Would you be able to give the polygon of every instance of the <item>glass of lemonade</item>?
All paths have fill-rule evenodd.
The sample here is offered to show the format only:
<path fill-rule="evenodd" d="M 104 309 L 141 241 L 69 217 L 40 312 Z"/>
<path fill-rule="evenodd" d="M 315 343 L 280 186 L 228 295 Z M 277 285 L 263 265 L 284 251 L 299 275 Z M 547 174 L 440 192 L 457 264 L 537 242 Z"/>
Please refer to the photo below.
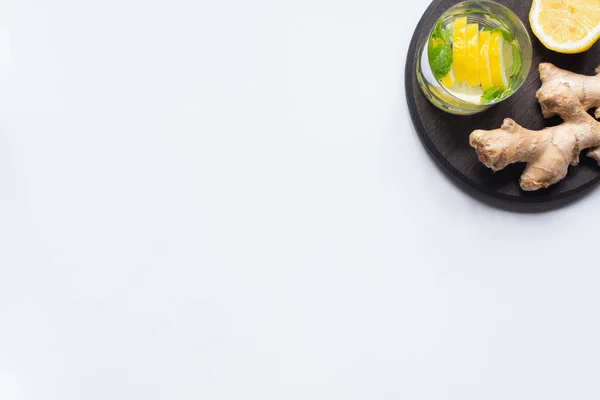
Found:
<path fill-rule="evenodd" d="M 504 100 L 517 91 L 526 79 L 531 65 L 532 55 L 531 40 L 523 23 L 513 12 L 504 6 L 490 0 L 478 0 L 461 2 L 447 10 L 436 23 L 425 42 L 421 44 L 417 61 L 417 78 L 426 97 L 437 107 L 449 113 L 464 115 L 480 112 Z"/>

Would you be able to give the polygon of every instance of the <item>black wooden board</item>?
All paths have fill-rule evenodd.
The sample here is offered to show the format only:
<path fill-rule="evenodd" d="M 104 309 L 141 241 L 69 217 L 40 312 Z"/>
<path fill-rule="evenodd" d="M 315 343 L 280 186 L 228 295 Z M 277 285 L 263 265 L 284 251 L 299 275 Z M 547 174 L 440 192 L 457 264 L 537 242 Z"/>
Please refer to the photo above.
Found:
<path fill-rule="evenodd" d="M 542 202 L 556 200 L 577 194 L 600 181 L 600 166 L 582 154 L 580 165 L 569 168 L 569 173 L 565 179 L 552 187 L 534 192 L 523 192 L 519 186 L 519 178 L 525 167 L 524 163 L 514 164 L 501 171 L 494 173 L 478 161 L 475 150 L 469 145 L 469 134 L 476 129 L 495 129 L 500 127 L 504 118 L 509 117 L 521 125 L 530 129 L 540 129 L 561 123 L 561 118 L 543 119 L 535 94 L 541 85 L 537 69 L 540 62 L 550 62 L 561 68 L 588 75 L 593 75 L 595 69 L 600 63 L 600 41 L 585 53 L 571 55 L 559 54 L 546 49 L 531 31 L 528 18 L 531 1 L 515 0 L 497 0 L 517 14 L 527 27 L 532 40 L 533 52 L 532 66 L 527 79 L 518 92 L 503 102 L 481 113 L 470 116 L 459 116 L 446 113 L 438 109 L 429 102 L 423 94 L 417 81 L 416 72 L 417 51 L 421 43 L 426 40 L 432 27 L 445 10 L 460 1 L 453 0 L 433 0 L 416 27 L 408 51 L 405 74 L 405 86 L 408 106 L 415 128 L 423 143 L 430 153 L 449 174 L 476 190 L 500 199 L 521 202 Z"/>

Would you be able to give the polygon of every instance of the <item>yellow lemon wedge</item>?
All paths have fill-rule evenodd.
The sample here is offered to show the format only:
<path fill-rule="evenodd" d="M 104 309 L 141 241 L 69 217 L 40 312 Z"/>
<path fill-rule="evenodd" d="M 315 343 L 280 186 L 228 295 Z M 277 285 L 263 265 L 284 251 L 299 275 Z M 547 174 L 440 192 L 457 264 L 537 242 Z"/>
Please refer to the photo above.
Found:
<path fill-rule="evenodd" d="M 447 75 L 441 80 L 443 86 L 447 88 L 450 88 L 454 86 L 456 82 L 454 74 L 452 67 L 451 69 Z"/>
<path fill-rule="evenodd" d="M 533 0 L 529 16 L 532 31 L 547 48 L 562 53 L 579 53 L 587 50 L 600 38 L 600 0 Z"/>
<path fill-rule="evenodd" d="M 479 55 L 479 25 L 476 23 L 469 23 L 466 28 L 466 41 L 467 45 L 466 62 L 466 66 L 468 77 L 468 82 L 471 87 L 475 87 L 480 85 L 479 61 L 478 63 Z"/>
<path fill-rule="evenodd" d="M 493 86 L 503 89 L 508 88 L 508 80 L 506 74 L 504 54 L 505 41 L 501 32 L 491 32 L 489 51 L 489 57 L 490 73 Z"/>
<path fill-rule="evenodd" d="M 467 61 L 467 46 L 466 39 L 467 17 L 461 17 L 455 19 L 453 27 L 453 39 L 452 41 L 454 73 L 457 82 L 465 82 L 468 80 Z"/>
<path fill-rule="evenodd" d="M 482 88 L 484 91 L 492 87 L 493 87 L 490 68 L 489 53 L 489 47 L 491 35 L 489 31 L 482 31 L 479 36 L 479 57 L 478 61 L 479 65 L 480 80 Z"/>

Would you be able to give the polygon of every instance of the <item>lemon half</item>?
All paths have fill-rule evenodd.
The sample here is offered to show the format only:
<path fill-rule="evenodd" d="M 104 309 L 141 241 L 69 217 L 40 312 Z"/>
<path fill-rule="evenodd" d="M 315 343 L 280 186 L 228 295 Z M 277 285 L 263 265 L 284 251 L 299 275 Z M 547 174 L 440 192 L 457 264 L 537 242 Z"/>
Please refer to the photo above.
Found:
<path fill-rule="evenodd" d="M 588 50 L 597 40 L 600 36 L 600 0 L 533 0 L 529 18 L 533 32 L 547 48 L 562 53 L 578 53 Z"/>

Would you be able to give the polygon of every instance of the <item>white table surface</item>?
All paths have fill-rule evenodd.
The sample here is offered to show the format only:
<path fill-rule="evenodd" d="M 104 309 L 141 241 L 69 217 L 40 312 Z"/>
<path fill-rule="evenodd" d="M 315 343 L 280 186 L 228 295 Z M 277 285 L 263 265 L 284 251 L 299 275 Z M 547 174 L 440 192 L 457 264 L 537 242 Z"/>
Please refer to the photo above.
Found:
<path fill-rule="evenodd" d="M 418 140 L 408 115 L 403 84 L 405 56 L 412 32 L 428 2 L 391 0 L 6 0 L 0 9 L 0 400 L 241 400 L 349 399 L 464 400 L 599 399 L 600 266 L 597 260 L 600 188 L 572 204 L 547 212 L 525 213 L 495 207 L 464 192 L 437 168 Z"/>

